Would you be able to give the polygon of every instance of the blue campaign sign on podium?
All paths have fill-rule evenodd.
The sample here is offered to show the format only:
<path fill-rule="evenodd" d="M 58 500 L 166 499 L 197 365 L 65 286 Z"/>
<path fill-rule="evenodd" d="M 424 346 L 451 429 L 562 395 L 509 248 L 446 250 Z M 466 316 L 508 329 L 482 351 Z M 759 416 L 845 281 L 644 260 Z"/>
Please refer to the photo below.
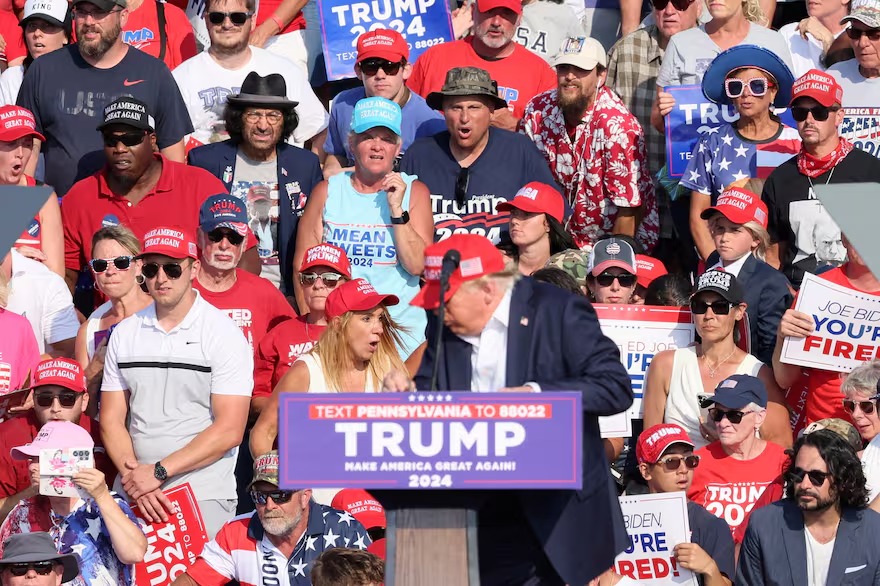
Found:
<path fill-rule="evenodd" d="M 279 409 L 280 486 L 284 489 L 349 487 L 395 489 L 580 489 L 582 485 L 582 395 L 575 392 L 517 393 L 423 392 L 411 393 L 281 394 Z"/>
<path fill-rule="evenodd" d="M 453 29 L 448 4 L 443 0 L 378 0 L 355 2 L 348 0 L 319 0 L 318 7 L 321 21 L 323 48 L 328 80 L 336 80 L 355 77 L 354 68 L 356 57 L 357 38 L 365 32 L 380 29 L 393 29 L 401 33 L 407 42 L 410 54 L 409 62 L 414 63 L 420 54 L 429 47 L 453 40 Z"/>

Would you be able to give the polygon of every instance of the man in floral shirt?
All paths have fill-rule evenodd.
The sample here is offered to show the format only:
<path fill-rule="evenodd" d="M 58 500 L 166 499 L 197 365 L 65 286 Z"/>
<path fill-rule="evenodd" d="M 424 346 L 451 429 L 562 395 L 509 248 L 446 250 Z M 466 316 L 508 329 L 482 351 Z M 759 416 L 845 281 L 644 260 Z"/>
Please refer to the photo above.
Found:
<path fill-rule="evenodd" d="M 612 234 L 632 235 L 649 253 L 658 240 L 659 220 L 653 184 L 649 170 L 643 129 L 616 94 L 603 86 L 606 74 L 606 55 L 599 42 L 589 37 L 567 38 L 554 63 L 557 74 L 557 88 L 538 95 L 528 103 L 519 130 L 530 137 L 544 154 L 557 181 L 563 188 L 574 211 L 569 230 L 580 248 L 589 251 L 597 240 Z"/>

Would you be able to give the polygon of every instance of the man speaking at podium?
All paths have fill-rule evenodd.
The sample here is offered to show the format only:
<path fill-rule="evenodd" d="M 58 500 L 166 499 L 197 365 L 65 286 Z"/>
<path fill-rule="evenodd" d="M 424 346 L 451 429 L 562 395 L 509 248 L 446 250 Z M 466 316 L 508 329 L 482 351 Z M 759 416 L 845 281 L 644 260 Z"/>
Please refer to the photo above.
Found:
<path fill-rule="evenodd" d="M 583 489 L 578 490 L 473 491 L 469 493 L 432 493 L 430 498 L 442 504 L 478 509 L 478 551 L 481 586 L 521 585 L 540 586 L 584 585 L 612 566 L 614 557 L 630 545 L 601 441 L 597 417 L 620 413 L 631 406 L 633 399 L 629 376 L 621 363 L 617 346 L 601 332 L 595 312 L 586 299 L 506 269 L 503 256 L 487 238 L 462 233 L 426 248 L 425 285 L 411 303 L 430 311 L 427 332 L 428 346 L 414 381 L 398 371 L 385 377 L 385 391 L 430 390 L 435 361 L 439 364 L 436 389 L 511 392 L 578 391 L 583 395 Z M 442 351 L 437 362 L 434 343 L 441 325 L 433 312 L 440 304 L 440 276 L 445 271 L 448 275 Z M 392 500 L 413 498 L 396 492 Z M 401 508 L 401 502 L 382 503 Z"/>

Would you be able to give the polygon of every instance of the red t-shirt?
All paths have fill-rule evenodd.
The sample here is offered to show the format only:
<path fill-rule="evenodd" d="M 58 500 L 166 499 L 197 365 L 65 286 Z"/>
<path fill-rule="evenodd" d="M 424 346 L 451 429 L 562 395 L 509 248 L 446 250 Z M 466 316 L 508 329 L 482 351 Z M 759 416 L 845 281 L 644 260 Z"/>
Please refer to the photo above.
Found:
<path fill-rule="evenodd" d="M 280 324 L 271 330 L 259 343 L 255 357 L 255 364 L 253 397 L 270 397 L 278 382 L 289 369 L 298 357 L 310 351 L 315 345 L 326 326 L 308 324 L 304 315 Z"/>
<path fill-rule="evenodd" d="M 169 4 L 164 5 L 166 25 L 165 29 L 167 41 L 164 63 L 172 70 L 186 60 L 196 55 L 197 51 L 195 36 L 191 25 L 184 11 L 176 6 Z M 157 4 L 156 0 L 145 0 L 141 6 L 129 14 L 128 22 L 122 32 L 122 37 L 124 42 L 158 59 L 160 52 L 160 33 L 158 23 Z"/>
<path fill-rule="evenodd" d="M 462 40 L 440 44 L 430 48 L 417 59 L 407 84 L 410 89 L 425 98 L 431 93 L 441 90 L 448 70 L 452 67 L 472 66 L 486 70 L 498 85 L 498 95 L 508 102 L 508 106 L 516 118 L 522 118 L 525 107 L 533 97 L 555 87 L 557 83 L 556 74 L 543 59 L 517 43 L 513 43 L 514 49 L 513 53 L 507 57 L 497 60 L 486 60 L 479 56 L 472 47 L 472 37 Z"/>
<path fill-rule="evenodd" d="M 743 521 L 738 525 L 733 534 L 734 542 L 739 544 L 743 542 L 747 528 L 751 512 L 761 508 L 785 497 L 784 484 L 784 477 L 782 474 L 767 486 L 759 498 L 754 504 L 751 511 L 747 512 Z"/>
<path fill-rule="evenodd" d="M 725 454 L 720 442 L 716 441 L 696 451 L 701 458 L 700 464 L 695 470 L 693 482 L 687 493 L 689 499 L 702 506 L 708 511 L 727 522 L 733 533 L 746 517 L 767 486 L 777 478 L 784 469 L 788 459 L 782 447 L 772 442 L 767 442 L 764 451 L 758 456 L 750 460 L 738 460 Z"/>
<path fill-rule="evenodd" d="M 4 51 L 0 53 L 0 59 L 9 62 L 19 58 L 27 57 L 27 51 L 23 35 L 23 31 L 16 16 L 10 11 L 4 9 L 0 11 L 0 33 L 7 44 Z"/>
<path fill-rule="evenodd" d="M 283 294 L 269 281 L 241 269 L 236 269 L 236 283 L 225 292 L 214 292 L 206 290 L 196 278 L 192 285 L 199 291 L 205 300 L 228 315 L 241 328 L 253 351 L 268 331 L 280 323 L 295 317 L 295 313 Z"/>
<path fill-rule="evenodd" d="M 30 411 L 6 421 L 0 424 L 0 496 L 5 498 L 18 493 L 30 486 L 30 482 L 27 461 L 12 460 L 10 449 L 31 443 L 36 436 L 40 426 L 32 411 Z M 95 443 L 94 454 L 96 467 L 104 473 L 108 487 L 112 487 L 116 477 L 117 471 L 103 446 L 98 422 L 83 414 L 78 423 L 82 427 L 89 432 Z"/>

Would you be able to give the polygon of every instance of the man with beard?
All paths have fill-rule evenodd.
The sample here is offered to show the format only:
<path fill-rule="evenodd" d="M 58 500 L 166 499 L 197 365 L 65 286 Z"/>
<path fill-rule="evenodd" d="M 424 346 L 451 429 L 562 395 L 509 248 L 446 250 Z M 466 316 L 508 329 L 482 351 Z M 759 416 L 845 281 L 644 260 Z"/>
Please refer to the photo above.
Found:
<path fill-rule="evenodd" d="M 194 233 L 198 225 L 200 206 L 211 195 L 225 191 L 223 183 L 206 170 L 181 164 L 154 152 L 157 139 L 154 129 L 156 125 L 151 110 L 145 103 L 133 98 L 121 98 L 106 106 L 103 123 L 99 128 L 107 163 L 105 167 L 93 175 L 76 183 L 65 198 L 62 220 L 64 230 L 66 279 L 71 286 L 76 283 L 79 271 L 85 268 L 91 257 L 91 242 L 93 234 L 103 226 L 122 224 L 131 229 L 138 238 L 157 225 L 167 223 L 175 224 Z M 259 261 L 256 253 L 255 240 L 252 236 L 247 246 L 254 248 L 246 253 L 252 265 L 259 271 Z"/>
<path fill-rule="evenodd" d="M 93 133 L 106 105 L 122 95 L 134 97 L 143 103 L 156 118 L 156 144 L 167 159 L 180 162 L 184 160 L 183 137 L 193 130 L 185 107 L 173 78 L 163 62 L 131 47 L 122 41 L 121 30 L 127 24 L 128 14 L 125 0 L 81 0 L 73 4 L 73 10 L 77 43 L 44 55 L 27 68 L 18 97 L 18 104 L 34 113 L 37 129 L 47 139 L 44 145 L 35 144 L 35 150 L 27 169 L 28 174 L 33 175 L 40 150 L 45 156 L 45 179 L 61 198 L 75 182 L 100 169 L 105 159 L 99 136 Z"/>
<path fill-rule="evenodd" d="M 880 583 L 880 553 L 876 547 L 880 534 L 880 515 L 867 508 L 868 490 L 860 461 L 852 447 L 838 433 L 823 429 L 804 435 L 795 443 L 793 459 L 786 473 L 786 498 L 752 512 L 740 552 L 735 584 L 755 586 L 777 584 L 808 584 L 818 586 L 845 584 L 869 586 Z"/>
<path fill-rule="evenodd" d="M 276 584 L 288 584 L 292 586 L 311 586 L 310 573 L 315 561 L 325 550 L 340 547 L 363 550 L 371 543 L 367 530 L 349 513 L 316 503 L 312 498 L 312 489 L 280 490 L 278 486 L 278 452 L 274 450 L 255 459 L 253 479 L 249 486 L 250 495 L 256 507 L 256 512 L 238 516 L 226 523 L 213 541 L 209 542 L 193 565 L 173 582 L 171 586 L 223 586 L 232 579 L 249 585 Z"/>
<path fill-rule="evenodd" d="M 473 23 L 471 36 L 461 40 L 435 45 L 420 55 L 406 84 L 413 91 L 427 99 L 430 93 L 440 91 L 450 67 L 470 67 L 486 70 L 498 84 L 497 96 L 508 103 L 506 107 L 496 109 L 492 116 L 492 125 L 509 130 L 515 130 L 518 120 L 522 117 L 525 104 L 534 96 L 553 87 L 553 72 L 544 60 L 515 41 L 514 36 L 522 18 L 522 0 L 478 0 L 471 4 Z"/>
<path fill-rule="evenodd" d="M 648 254 L 657 242 L 659 233 L 659 218 L 642 127 L 616 94 L 604 85 L 606 77 L 606 55 L 601 43 L 589 37 L 567 38 L 554 62 L 557 76 L 557 88 L 545 92 L 529 101 L 519 129 L 533 140 L 546 159 L 556 180 L 563 188 L 574 214 L 568 228 L 579 248 L 589 251 L 598 240 L 613 234 L 634 237 Z"/>

